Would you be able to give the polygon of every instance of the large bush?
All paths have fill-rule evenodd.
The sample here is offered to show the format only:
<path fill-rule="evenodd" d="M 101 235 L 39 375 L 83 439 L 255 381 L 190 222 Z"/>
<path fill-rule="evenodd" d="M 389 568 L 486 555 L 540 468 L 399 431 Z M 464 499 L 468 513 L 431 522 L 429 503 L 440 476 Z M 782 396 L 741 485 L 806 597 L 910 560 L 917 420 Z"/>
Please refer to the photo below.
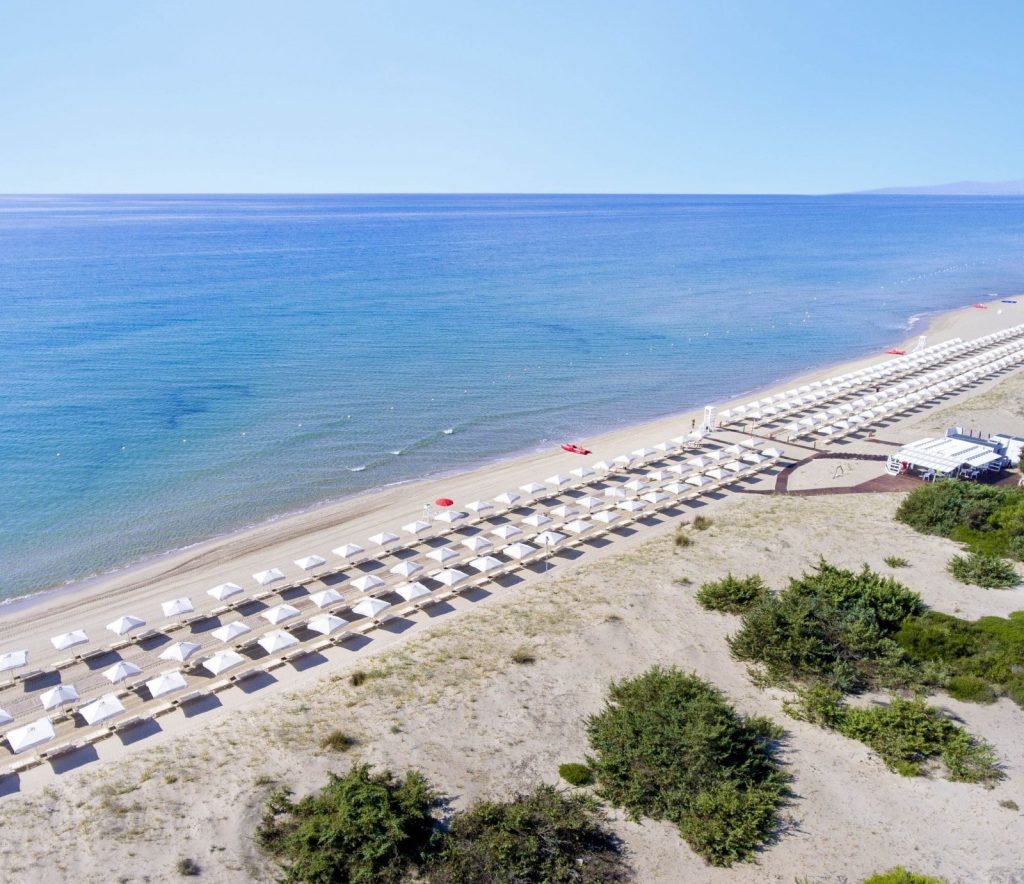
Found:
<path fill-rule="evenodd" d="M 726 577 L 720 580 L 703 584 L 695 595 L 699 604 L 708 609 L 737 614 L 742 613 L 764 598 L 770 592 L 761 577 L 755 574 L 742 578 L 738 578 L 729 573 Z"/>
<path fill-rule="evenodd" d="M 693 849 L 713 865 L 725 865 L 750 858 L 778 827 L 778 810 L 786 799 L 788 778 L 776 760 L 775 747 L 782 732 L 770 719 L 740 716 L 716 688 L 694 675 L 655 667 L 641 676 L 613 684 L 605 710 L 587 720 L 587 730 L 594 756 L 589 759 L 597 780 L 599 793 L 635 818 L 647 817 L 672 821 Z"/>
<path fill-rule="evenodd" d="M 298 884 L 372 884 L 404 881 L 410 869 L 420 864 L 428 853 L 435 836 L 431 810 L 437 796 L 424 778 L 417 771 L 409 771 L 401 781 L 388 772 L 375 773 L 366 765 L 355 766 L 344 777 L 329 773 L 329 781 L 320 791 L 293 803 L 289 789 L 279 789 L 269 797 L 266 813 L 257 831 L 257 843 L 281 862 L 284 872 L 283 881 Z"/>
<path fill-rule="evenodd" d="M 875 874 L 864 880 L 861 884 L 946 884 L 945 879 L 920 874 L 909 871 L 900 865 L 885 872 Z"/>
<path fill-rule="evenodd" d="M 433 884 L 574 884 L 600 884 L 629 880 L 630 872 L 622 857 L 618 840 L 604 827 L 604 819 L 594 798 L 580 793 L 564 794 L 550 785 L 542 785 L 532 792 L 503 802 L 481 801 L 468 810 L 454 815 L 444 847 L 426 877 Z"/>
<path fill-rule="evenodd" d="M 821 680 L 844 692 L 860 690 L 871 686 L 904 684 L 911 678 L 902 649 L 890 638 L 907 618 L 922 610 L 920 597 L 892 578 L 864 569 L 858 572 L 841 569 L 822 561 L 815 570 L 792 581 L 779 595 L 768 595 L 744 613 L 740 630 L 728 642 L 735 658 L 760 665 L 768 682 L 782 684 L 794 681 Z"/>
<path fill-rule="evenodd" d="M 985 527 L 989 519 L 1008 497 L 1008 489 L 959 480 L 938 480 L 931 483 L 922 484 L 909 493 L 897 509 L 896 519 L 909 525 L 920 532 L 947 536 L 960 525 L 975 530 Z"/>
<path fill-rule="evenodd" d="M 840 693 L 819 685 L 798 693 L 798 700 L 786 704 L 786 711 L 795 717 L 833 729 L 846 736 L 864 743 L 879 754 L 889 768 L 905 776 L 922 775 L 928 762 L 942 760 L 950 779 L 968 782 L 985 782 L 1002 778 L 993 750 L 988 744 L 974 738 L 964 729 L 949 719 L 936 707 L 927 705 L 922 698 L 908 699 L 893 697 L 888 705 L 853 707 L 844 702 Z"/>

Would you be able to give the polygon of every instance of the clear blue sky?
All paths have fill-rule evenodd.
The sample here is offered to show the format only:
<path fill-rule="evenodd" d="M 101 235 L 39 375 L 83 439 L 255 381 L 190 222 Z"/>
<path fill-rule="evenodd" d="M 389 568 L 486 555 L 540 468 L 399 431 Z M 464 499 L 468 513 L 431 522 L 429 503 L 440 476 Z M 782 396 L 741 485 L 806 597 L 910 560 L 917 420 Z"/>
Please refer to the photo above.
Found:
<path fill-rule="evenodd" d="M 427 2 L 264 0 L 5 0 L 0 7 L 0 192 L 444 192 L 469 191 L 822 193 L 900 184 L 1024 178 L 1024 2 L 969 3 L 953 0 L 614 2 L 459 0 Z"/>

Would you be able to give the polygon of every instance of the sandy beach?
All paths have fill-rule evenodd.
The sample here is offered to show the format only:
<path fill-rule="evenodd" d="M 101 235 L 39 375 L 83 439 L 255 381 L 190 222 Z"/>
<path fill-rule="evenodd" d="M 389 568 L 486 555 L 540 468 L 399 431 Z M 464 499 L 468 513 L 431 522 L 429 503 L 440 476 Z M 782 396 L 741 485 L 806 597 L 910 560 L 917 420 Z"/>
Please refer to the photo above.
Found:
<path fill-rule="evenodd" d="M 207 881 L 271 881 L 273 870 L 251 845 L 251 830 L 270 782 L 287 782 L 301 790 L 320 786 L 324 773 L 360 759 L 395 768 L 416 765 L 460 803 L 557 778 L 557 764 L 582 758 L 586 748 L 581 722 L 601 705 L 608 682 L 662 662 L 694 670 L 723 689 L 743 712 L 771 715 L 788 729 L 787 758 L 796 778 L 790 828 L 753 865 L 708 869 L 666 825 L 615 820 L 641 881 L 852 881 L 899 863 L 955 881 L 1014 881 L 1024 820 L 998 803 L 1023 792 L 1022 711 L 1007 700 L 981 707 L 940 698 L 976 732 L 996 745 L 1008 777 L 992 791 L 931 779 L 907 781 L 891 774 L 867 748 L 783 716 L 778 692 L 757 692 L 723 644 L 736 621 L 701 609 L 692 598 L 697 584 L 726 574 L 759 571 L 776 587 L 823 556 L 841 565 L 882 567 L 881 559 L 896 550 L 912 562 L 905 579 L 933 607 L 972 618 L 1024 608 L 1024 589 L 987 593 L 955 583 L 943 568 L 955 544 L 915 534 L 890 519 L 900 494 L 785 496 L 748 493 L 773 489 L 776 469 L 752 477 L 740 493 L 726 490 L 635 523 L 598 544 L 587 545 L 344 643 L 305 657 L 185 711 L 96 744 L 90 751 L 0 779 L 6 816 L 0 870 L 7 881 L 95 880 L 173 880 L 176 856 L 195 856 Z M 113 638 L 104 625 L 127 613 L 161 626 L 160 601 L 189 595 L 200 612 L 217 606 L 205 590 L 231 580 L 252 591 L 254 572 L 279 567 L 291 582 L 307 576 L 292 561 L 367 538 L 422 517 L 425 504 L 444 495 L 460 505 L 688 432 L 703 416 L 693 411 L 584 440 L 593 453 L 585 460 L 555 449 L 504 461 L 460 474 L 389 488 L 268 523 L 90 581 L 87 586 L 50 592 L 0 609 L 0 651 L 27 648 L 33 669 L 70 656 L 50 647 L 50 636 L 81 627 L 100 644 Z M 941 433 L 951 424 L 1024 435 L 1024 383 L 1015 369 L 887 422 L 879 437 L 855 437 L 816 447 L 854 454 L 885 454 L 895 442 Z M 997 302 L 940 315 L 914 334 L 927 332 L 929 343 L 974 338 L 1021 322 L 1018 308 Z M 858 460 L 840 477 L 821 459 L 799 466 L 789 480 L 792 491 L 856 484 L 882 474 L 878 461 Z M 669 534 L 697 509 L 715 520 L 691 551 L 675 552 Z M 344 757 L 323 753 L 318 740 L 339 723 L 359 737 L 357 747 Z M 881 353 L 788 381 L 758 396 L 893 358 Z M 509 665 L 511 650 L 525 643 L 537 652 L 535 666 Z M 343 677 L 357 665 L 377 675 L 356 689 Z M 807 441 L 786 448 L 791 462 L 808 455 Z M 31 846 L 38 831 L 46 831 L 46 849 Z M 714 438 L 731 443 L 742 435 L 723 430 Z M 100 861 L 112 844 L 117 857 Z"/>

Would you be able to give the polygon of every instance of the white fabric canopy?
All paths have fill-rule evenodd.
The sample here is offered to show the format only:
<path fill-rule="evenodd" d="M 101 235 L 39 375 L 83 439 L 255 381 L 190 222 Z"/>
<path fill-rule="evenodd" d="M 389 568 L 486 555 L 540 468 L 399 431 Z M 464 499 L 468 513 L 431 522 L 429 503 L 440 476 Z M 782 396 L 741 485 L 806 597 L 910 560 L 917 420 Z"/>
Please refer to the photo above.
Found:
<path fill-rule="evenodd" d="M 18 754 L 27 749 L 52 739 L 55 735 L 52 723 L 48 718 L 42 718 L 23 727 L 9 731 L 6 736 L 13 752 Z"/>
<path fill-rule="evenodd" d="M 472 537 L 467 538 L 461 541 L 462 545 L 474 552 L 479 552 L 493 548 L 493 543 L 482 536 L 477 535 Z"/>
<path fill-rule="evenodd" d="M 207 594 L 218 600 L 223 600 L 233 595 L 244 591 L 242 587 L 234 583 L 228 582 L 219 585 L 207 590 Z"/>
<path fill-rule="evenodd" d="M 329 588 L 316 593 L 311 594 L 310 598 L 317 608 L 323 608 L 330 604 L 334 604 L 343 600 L 342 594 L 332 588 Z"/>
<path fill-rule="evenodd" d="M 162 660 L 183 662 L 199 650 L 202 647 L 198 643 L 186 641 L 180 641 L 173 644 L 163 651 L 158 658 Z"/>
<path fill-rule="evenodd" d="M 510 524 L 502 525 L 491 531 L 493 535 L 506 540 L 522 534 L 522 530 Z"/>
<path fill-rule="evenodd" d="M 420 520 L 417 520 L 402 526 L 402 530 L 406 533 L 417 536 L 431 528 L 431 523 Z"/>
<path fill-rule="evenodd" d="M 516 543 L 502 549 L 504 554 L 518 560 L 522 560 L 538 552 L 537 548 L 525 543 Z"/>
<path fill-rule="evenodd" d="M 434 549 L 427 553 L 427 557 L 439 563 L 443 563 L 452 559 L 458 558 L 459 554 L 450 547 L 447 546 Z"/>
<path fill-rule="evenodd" d="M 195 611 L 191 601 L 188 597 L 181 597 L 160 603 L 165 617 L 178 616 Z"/>
<path fill-rule="evenodd" d="M 369 538 L 370 542 L 382 547 L 385 547 L 396 542 L 400 539 L 399 536 L 389 532 L 383 532 L 374 535 Z"/>
<path fill-rule="evenodd" d="M 201 665 L 215 676 L 220 674 L 228 669 L 235 667 L 245 662 L 246 658 L 232 650 L 224 650 L 216 653 L 209 658 L 203 661 Z"/>
<path fill-rule="evenodd" d="M 451 588 L 468 579 L 469 575 L 457 569 L 444 569 L 431 576 L 434 579 Z"/>
<path fill-rule="evenodd" d="M 326 559 L 318 555 L 313 554 L 293 561 L 296 565 L 304 570 L 309 571 L 326 564 Z"/>
<path fill-rule="evenodd" d="M 212 631 L 212 635 L 219 640 L 224 642 L 228 642 L 251 631 L 251 627 L 240 621 L 232 621 Z"/>
<path fill-rule="evenodd" d="M 322 614 L 311 618 L 307 625 L 310 630 L 324 635 L 328 635 L 347 625 L 348 621 L 333 614 Z"/>
<path fill-rule="evenodd" d="M 271 654 L 294 646 L 299 643 L 297 638 L 284 630 L 273 630 L 258 638 L 257 643 L 269 654 Z"/>
<path fill-rule="evenodd" d="M 145 621 L 133 616 L 127 615 L 119 618 L 106 625 L 106 629 L 118 635 L 123 635 L 145 625 Z"/>
<path fill-rule="evenodd" d="M 412 561 L 404 561 L 389 569 L 389 573 L 404 577 L 409 577 L 422 570 L 422 566 Z"/>
<path fill-rule="evenodd" d="M 45 709 L 49 710 L 61 706 L 65 703 L 78 701 L 79 695 L 73 684 L 59 684 L 54 687 L 40 694 L 39 699 Z"/>
<path fill-rule="evenodd" d="M 370 597 L 362 600 L 352 607 L 353 612 L 362 616 L 370 618 L 374 618 L 390 606 L 388 603 L 380 599 Z"/>
<path fill-rule="evenodd" d="M 286 604 L 280 604 L 261 612 L 260 616 L 272 624 L 276 625 L 286 620 L 299 615 L 300 611 L 292 605 Z"/>
<path fill-rule="evenodd" d="M 28 650 L 18 650 L 0 654 L 0 671 L 6 671 L 26 666 L 28 655 Z"/>
<path fill-rule="evenodd" d="M 364 548 L 357 544 L 347 543 L 342 546 L 332 549 L 331 553 L 347 560 L 352 560 L 364 554 L 365 552 Z"/>
<path fill-rule="evenodd" d="M 529 495 L 537 494 L 546 490 L 546 488 L 543 484 L 535 482 L 530 482 L 521 486 L 519 489 Z"/>
<path fill-rule="evenodd" d="M 119 661 L 102 672 L 102 674 L 107 680 L 115 684 L 123 681 L 130 676 L 139 674 L 142 670 L 139 666 L 129 661 Z"/>
<path fill-rule="evenodd" d="M 275 582 L 285 579 L 285 575 L 279 569 L 274 568 L 255 573 L 252 575 L 256 582 L 263 586 L 269 585 Z"/>
<path fill-rule="evenodd" d="M 493 556 L 483 556 L 473 559 L 468 565 L 480 573 L 487 573 L 505 566 L 503 562 Z"/>
<path fill-rule="evenodd" d="M 493 509 L 493 504 L 482 500 L 477 500 L 466 504 L 466 508 L 475 514 L 479 515 Z"/>
<path fill-rule="evenodd" d="M 532 527 L 540 527 L 551 522 L 551 518 L 544 514 L 539 512 L 535 512 L 522 519 L 522 523 L 529 525 Z"/>
<path fill-rule="evenodd" d="M 111 718 L 125 711 L 125 708 L 116 695 L 112 693 L 107 694 L 92 702 L 80 708 L 79 712 L 88 724 L 92 725 Z"/>
<path fill-rule="evenodd" d="M 50 641 L 54 648 L 58 650 L 65 650 L 75 645 L 88 642 L 89 640 L 84 630 L 73 630 L 73 631 L 52 637 Z"/>
<path fill-rule="evenodd" d="M 352 586 L 362 592 L 368 592 L 381 587 L 385 585 L 383 580 L 373 575 L 365 575 L 352 581 Z"/>
<path fill-rule="evenodd" d="M 430 590 L 423 584 L 417 581 L 402 584 L 395 588 L 396 593 L 407 602 L 430 595 Z"/>
<path fill-rule="evenodd" d="M 179 670 L 176 669 L 165 672 L 146 682 L 146 686 L 153 698 L 175 691 L 183 689 L 187 687 L 187 682 Z"/>

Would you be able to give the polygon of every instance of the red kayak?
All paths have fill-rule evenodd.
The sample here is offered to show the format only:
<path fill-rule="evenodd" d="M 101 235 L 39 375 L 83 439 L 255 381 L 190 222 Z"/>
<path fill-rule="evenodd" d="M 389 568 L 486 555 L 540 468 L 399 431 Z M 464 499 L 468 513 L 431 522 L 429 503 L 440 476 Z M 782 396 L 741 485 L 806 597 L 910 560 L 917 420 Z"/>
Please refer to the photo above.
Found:
<path fill-rule="evenodd" d="M 561 446 L 562 449 L 570 453 L 585 455 L 591 454 L 591 451 L 581 445 L 574 443 L 563 443 Z"/>
<path fill-rule="evenodd" d="M 885 351 L 886 354 L 895 355 L 905 355 L 905 351 L 901 349 L 897 348 L 890 348 Z"/>

